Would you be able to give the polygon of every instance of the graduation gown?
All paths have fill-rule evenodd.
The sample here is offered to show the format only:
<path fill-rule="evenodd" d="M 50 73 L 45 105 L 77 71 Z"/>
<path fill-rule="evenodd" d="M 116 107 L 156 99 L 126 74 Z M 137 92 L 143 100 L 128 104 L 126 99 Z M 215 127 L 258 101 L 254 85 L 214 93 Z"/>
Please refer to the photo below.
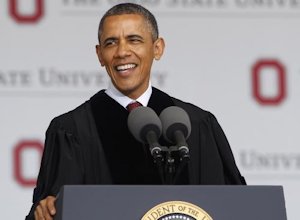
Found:
<path fill-rule="evenodd" d="M 157 168 L 147 148 L 133 138 L 127 127 L 127 120 L 128 114 L 127 110 L 101 90 L 89 100 L 73 110 L 55 118 L 51 122 L 47 130 L 44 151 L 36 188 L 34 189 L 32 209 L 26 219 L 34 219 L 33 214 L 35 208 L 40 200 L 50 195 L 55 196 L 62 185 L 79 184 L 162 184 Z M 172 97 L 154 87 L 148 105 L 159 115 L 164 108 L 174 105 L 183 108 L 188 114 L 191 121 L 191 134 L 187 140 L 190 150 L 190 160 L 175 184 L 198 184 L 207 185 L 230 184 L 246 184 L 237 167 L 229 144 L 223 131 L 214 115 L 194 105 L 182 101 Z"/>

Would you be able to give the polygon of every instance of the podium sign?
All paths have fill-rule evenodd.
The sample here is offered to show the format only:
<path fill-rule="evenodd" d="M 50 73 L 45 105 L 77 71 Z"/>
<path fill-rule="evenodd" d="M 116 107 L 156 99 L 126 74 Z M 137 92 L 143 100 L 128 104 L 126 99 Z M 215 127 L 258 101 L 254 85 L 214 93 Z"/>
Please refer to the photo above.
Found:
<path fill-rule="evenodd" d="M 283 188 L 280 186 L 139 186 L 128 186 L 108 185 L 110 186 L 88 185 L 76 186 L 64 186 L 61 190 L 56 201 L 57 213 L 54 219 L 59 220 L 152 220 L 211 220 L 287 220 L 286 215 Z"/>

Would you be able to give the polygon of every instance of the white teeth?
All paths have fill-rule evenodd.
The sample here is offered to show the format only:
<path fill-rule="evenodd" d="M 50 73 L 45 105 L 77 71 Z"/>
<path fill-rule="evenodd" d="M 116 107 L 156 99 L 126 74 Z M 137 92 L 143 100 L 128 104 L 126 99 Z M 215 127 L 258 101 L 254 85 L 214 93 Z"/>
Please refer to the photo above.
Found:
<path fill-rule="evenodd" d="M 116 67 L 116 68 L 118 71 L 122 71 L 133 68 L 137 65 L 133 64 L 124 64 L 126 65 L 121 65 Z"/>

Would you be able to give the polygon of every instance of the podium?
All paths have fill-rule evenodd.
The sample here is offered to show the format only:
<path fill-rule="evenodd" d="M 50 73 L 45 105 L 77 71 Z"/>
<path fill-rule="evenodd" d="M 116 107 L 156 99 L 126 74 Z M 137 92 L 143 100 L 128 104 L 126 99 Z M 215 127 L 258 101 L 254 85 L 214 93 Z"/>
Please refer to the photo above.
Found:
<path fill-rule="evenodd" d="M 63 186 L 58 195 L 56 202 L 57 213 L 54 219 L 59 220 L 115 220 L 119 219 L 126 220 L 196 220 L 207 220 L 211 219 L 216 220 L 287 220 L 286 214 L 283 190 L 282 186 L 195 186 L 191 185 L 185 186 L 150 186 L 132 185 L 128 186 L 112 185 L 71 185 L 69 186 Z"/>

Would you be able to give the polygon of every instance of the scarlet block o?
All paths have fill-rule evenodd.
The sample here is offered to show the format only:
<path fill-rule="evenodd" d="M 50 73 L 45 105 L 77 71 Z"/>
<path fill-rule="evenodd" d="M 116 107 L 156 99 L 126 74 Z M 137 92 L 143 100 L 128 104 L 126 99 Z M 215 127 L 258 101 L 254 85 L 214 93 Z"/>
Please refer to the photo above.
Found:
<path fill-rule="evenodd" d="M 260 104 L 265 105 L 277 105 L 279 104 L 285 99 L 286 95 L 286 74 L 285 69 L 283 64 L 276 60 L 267 59 L 263 59 L 256 62 L 253 67 L 252 72 L 252 77 L 253 95 L 254 97 Z M 277 85 L 278 87 L 276 96 L 270 97 L 263 96 L 263 94 L 261 94 L 261 86 L 262 84 L 260 75 L 264 67 L 265 68 L 270 68 L 270 67 L 276 70 L 277 75 L 278 79 L 278 83 Z"/>
<path fill-rule="evenodd" d="M 14 159 L 14 176 L 16 180 L 20 185 L 25 186 L 35 186 L 36 182 L 36 178 L 28 178 L 24 177 L 22 171 L 23 163 L 22 158 L 22 154 L 25 150 L 32 149 L 37 150 L 41 158 L 43 150 L 43 145 L 40 141 L 26 140 L 18 143 L 14 149 L 13 155 Z"/>
<path fill-rule="evenodd" d="M 11 17 L 19 23 L 37 23 L 42 17 L 44 13 L 44 0 L 33 0 L 35 5 L 35 9 L 33 13 L 29 15 L 25 15 L 20 13 L 18 5 L 19 1 L 22 1 L 20 0 L 9 0 L 9 12 Z M 28 4 L 28 0 L 24 0 L 27 2 Z"/>

